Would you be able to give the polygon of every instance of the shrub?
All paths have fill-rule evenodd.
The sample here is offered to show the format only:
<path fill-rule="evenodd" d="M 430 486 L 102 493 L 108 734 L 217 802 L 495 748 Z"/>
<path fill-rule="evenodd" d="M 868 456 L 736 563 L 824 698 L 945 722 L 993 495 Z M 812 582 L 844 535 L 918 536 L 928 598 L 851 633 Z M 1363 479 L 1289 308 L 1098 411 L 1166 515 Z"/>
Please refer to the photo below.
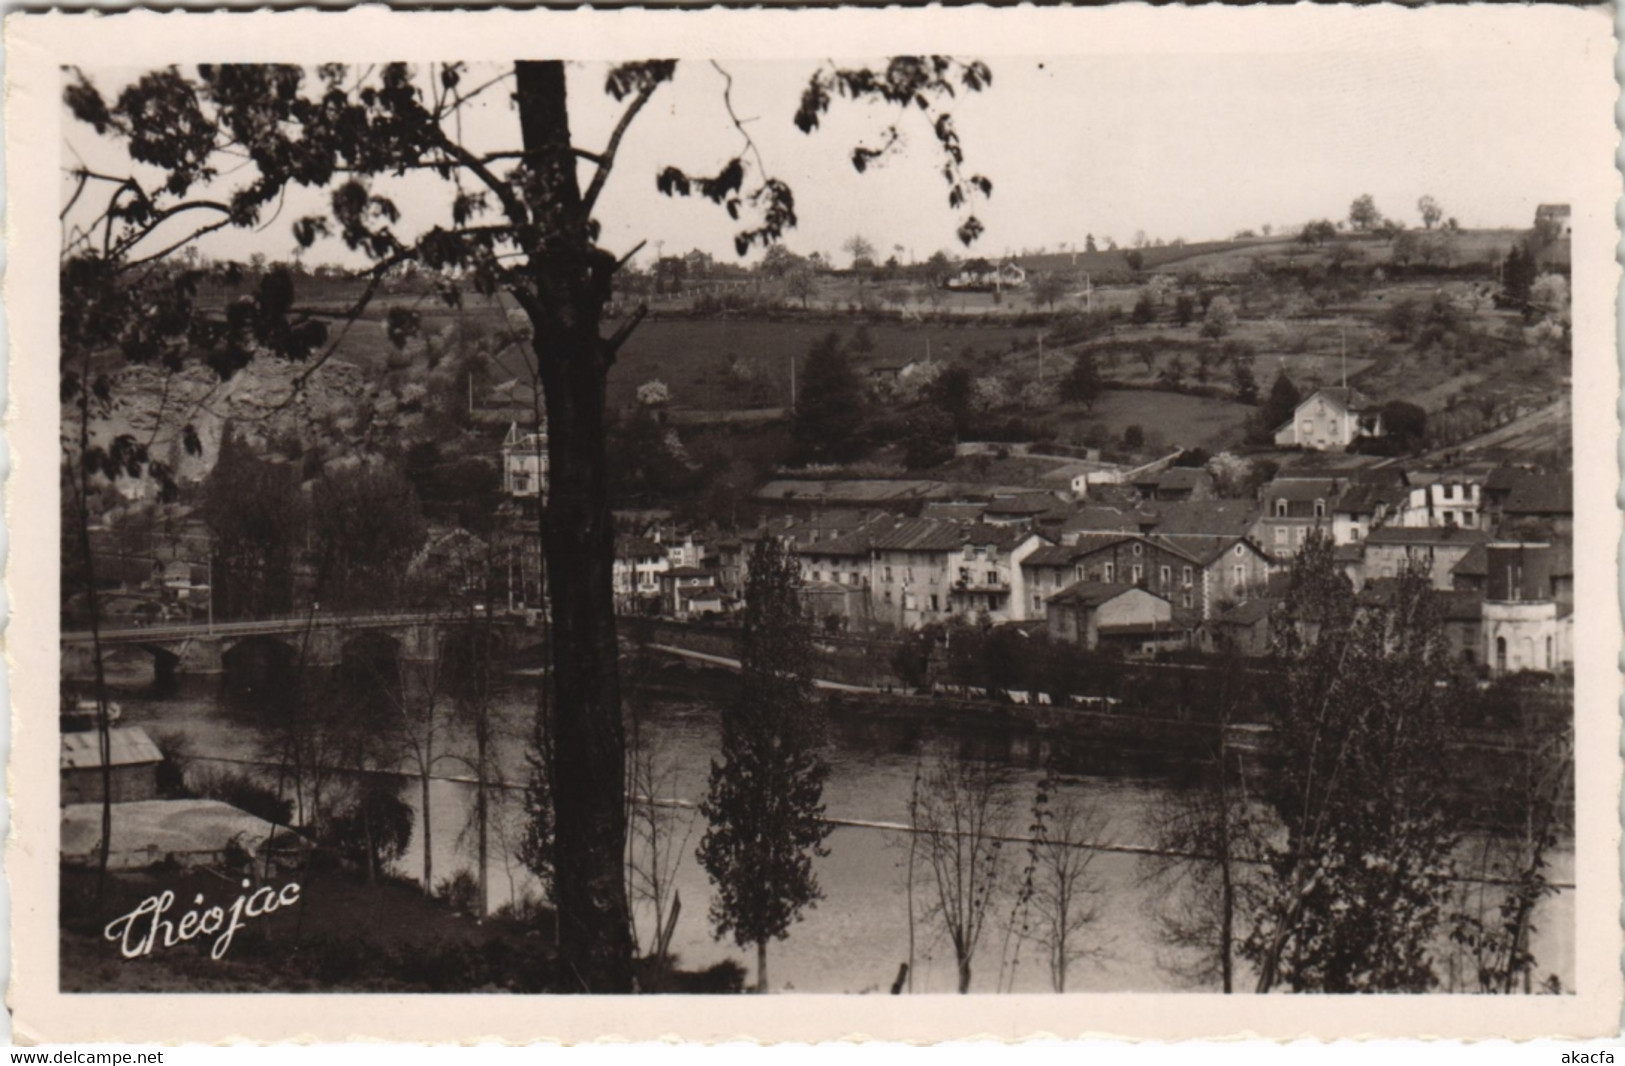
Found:
<path fill-rule="evenodd" d="M 193 771 L 192 790 L 197 797 L 217 800 L 231 805 L 274 824 L 287 826 L 291 823 L 293 808 L 292 802 L 279 796 L 276 791 L 257 782 L 241 772 L 212 768 Z"/>
<path fill-rule="evenodd" d="M 443 901 L 454 911 L 465 913 L 471 913 L 475 911 L 478 899 L 478 882 L 468 870 L 460 870 L 451 878 L 441 880 L 434 888 L 434 897 Z"/>

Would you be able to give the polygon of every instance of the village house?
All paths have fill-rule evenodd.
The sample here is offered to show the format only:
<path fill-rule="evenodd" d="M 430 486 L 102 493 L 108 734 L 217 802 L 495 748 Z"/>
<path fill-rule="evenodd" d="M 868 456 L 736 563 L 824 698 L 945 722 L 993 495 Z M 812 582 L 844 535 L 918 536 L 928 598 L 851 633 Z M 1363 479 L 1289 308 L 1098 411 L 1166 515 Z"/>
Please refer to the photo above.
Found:
<path fill-rule="evenodd" d="M 1544 536 L 1568 539 L 1573 535 L 1573 472 L 1549 474 L 1502 466 L 1486 475 L 1482 490 L 1488 530 L 1495 536 L 1502 536 L 1504 532 L 1528 532 L 1527 527 L 1538 527 Z"/>
<path fill-rule="evenodd" d="M 1552 544 L 1520 541 L 1497 541 L 1486 545 L 1487 578 L 1482 615 L 1484 661 L 1496 675 L 1531 670 L 1555 672 L 1573 667 L 1573 605 L 1559 603 L 1556 572 L 1564 561 Z"/>
<path fill-rule="evenodd" d="M 662 613 L 679 620 L 688 620 L 723 611 L 722 591 L 717 586 L 715 571 L 689 566 L 667 569 L 658 573 Z"/>
<path fill-rule="evenodd" d="M 1260 657 L 1268 654 L 1271 646 L 1270 619 L 1277 600 L 1260 596 L 1235 605 L 1221 612 L 1203 625 L 1201 632 L 1201 648 L 1210 654 L 1236 654 L 1248 657 Z"/>
<path fill-rule="evenodd" d="M 164 755 L 141 728 L 126 727 L 109 730 L 110 799 L 114 803 L 127 803 L 155 799 L 158 795 L 157 772 Z M 94 731 L 60 733 L 60 805 L 100 803 L 104 800 L 102 759 L 98 733 Z"/>
<path fill-rule="evenodd" d="M 1278 478 L 1265 486 L 1261 495 L 1262 509 L 1252 530 L 1252 538 L 1276 559 L 1289 559 L 1297 554 L 1313 530 L 1323 530 L 1331 534 L 1334 522 L 1333 515 L 1342 486 L 1340 480 L 1328 478 Z"/>
<path fill-rule="evenodd" d="M 1204 469 L 1197 467 L 1169 467 L 1162 470 L 1140 475 L 1134 480 L 1134 486 L 1144 499 L 1159 502 L 1174 502 L 1192 500 L 1206 500 L 1214 498 L 1214 484 L 1212 476 Z"/>
<path fill-rule="evenodd" d="M 669 558 L 663 545 L 646 537 L 622 534 L 616 537 L 614 559 L 612 565 L 612 588 L 617 611 L 623 613 L 646 613 L 651 606 L 659 605 L 662 598 L 660 575 L 671 569 Z"/>
<path fill-rule="evenodd" d="M 522 432 L 516 422 L 510 424 L 501 448 L 504 494 L 517 499 L 544 497 L 548 482 L 548 443 L 545 429 L 538 432 Z"/>
<path fill-rule="evenodd" d="M 1130 647 L 1142 651 L 1146 645 L 1182 645 L 1185 641 L 1184 631 L 1173 622 L 1173 606 L 1165 598 L 1130 584 L 1079 581 L 1058 592 L 1046 602 L 1046 619 L 1049 632 L 1054 639 L 1094 650 L 1105 644 Z"/>
<path fill-rule="evenodd" d="M 1340 546 L 1359 546 L 1372 531 L 1386 522 L 1392 507 L 1401 502 L 1406 494 L 1406 489 L 1367 483 L 1350 484 L 1339 494 L 1332 506 L 1332 519 L 1331 532 L 1334 544 Z"/>
<path fill-rule="evenodd" d="M 1281 447 L 1298 447 L 1315 450 L 1343 450 L 1357 438 L 1383 436 L 1383 426 L 1379 409 L 1355 390 L 1345 387 L 1323 387 L 1316 390 L 1298 404 L 1292 418 L 1274 431 L 1274 442 Z"/>
<path fill-rule="evenodd" d="M 1363 574 L 1367 582 L 1400 576 L 1408 564 L 1424 568 L 1434 589 L 1449 589 L 1453 587 L 1452 571 L 1474 547 L 1482 545 L 1486 539 L 1481 531 L 1454 526 L 1415 528 L 1385 526 L 1372 532 L 1363 543 Z"/>
<path fill-rule="evenodd" d="M 1489 469 L 1467 469 L 1440 472 L 1412 470 L 1408 474 L 1408 489 L 1403 500 L 1388 520 L 1389 524 L 1407 527 L 1434 527 L 1455 525 L 1471 529 L 1482 528 L 1484 515 L 1481 490 Z"/>

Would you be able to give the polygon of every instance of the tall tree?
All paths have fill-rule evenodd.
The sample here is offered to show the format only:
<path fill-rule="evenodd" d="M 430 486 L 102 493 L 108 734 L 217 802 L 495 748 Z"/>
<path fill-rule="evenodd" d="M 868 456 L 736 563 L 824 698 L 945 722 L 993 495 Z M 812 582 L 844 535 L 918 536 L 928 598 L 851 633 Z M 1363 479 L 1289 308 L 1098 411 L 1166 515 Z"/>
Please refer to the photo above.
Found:
<path fill-rule="evenodd" d="M 917 835 L 929 900 L 928 913 L 936 919 L 951 944 L 956 960 L 958 993 L 970 992 L 974 960 L 988 921 L 1009 888 L 1003 844 L 1011 829 L 1014 812 L 997 767 L 988 762 L 943 754 L 918 779 L 910 803 L 910 831 Z M 960 640 L 958 631 L 949 645 L 953 655 Z"/>
<path fill-rule="evenodd" d="M 1301 397 L 1300 392 L 1282 367 L 1278 373 L 1271 387 L 1270 393 L 1259 415 L 1260 429 L 1263 434 L 1272 434 L 1277 428 L 1293 418 Z"/>
<path fill-rule="evenodd" d="M 832 330 L 812 345 L 806 361 L 791 428 L 795 457 L 802 462 L 846 462 L 862 454 L 865 443 L 862 436 L 865 392 L 837 335 Z"/>
<path fill-rule="evenodd" d="M 1408 568 L 1384 602 L 1359 602 L 1335 560 L 1331 540 L 1316 531 L 1296 557 L 1285 597 L 1272 620 L 1272 651 L 1285 670 L 1276 688 L 1265 695 L 1279 762 L 1265 794 L 1285 833 L 1265 847 L 1259 907 L 1242 951 L 1255 965 L 1259 992 L 1283 985 L 1302 992 L 1426 991 L 1437 983 L 1432 952 L 1443 922 L 1455 836 L 1447 822 L 1437 759 L 1445 738 L 1446 706 L 1437 681 L 1448 673 L 1442 627 L 1425 572 Z"/>
<path fill-rule="evenodd" d="M 106 205 L 72 226 L 62 259 L 64 396 L 92 384 L 67 354 L 111 350 L 129 361 L 178 366 L 196 353 L 225 377 L 260 353 L 325 362 L 392 272 L 414 263 L 453 307 L 465 288 L 512 297 L 527 323 L 530 358 L 546 404 L 551 485 L 539 528 L 548 569 L 557 719 L 551 739 L 557 897 L 564 969 L 578 991 L 625 991 L 631 988 L 631 953 L 624 883 L 623 734 L 612 587 L 613 535 L 605 442 L 607 374 L 646 310 L 605 322 L 617 273 L 632 259 L 602 247 L 597 207 L 627 132 L 678 66 L 670 59 L 610 66 L 602 87 L 623 108 L 605 144 L 592 150 L 574 144 L 564 62 L 519 61 L 475 83 L 466 64 L 386 64 L 367 68 L 217 65 L 148 71 L 110 100 L 77 71 L 63 92 L 71 113 L 100 133 L 126 143 L 132 163 L 128 176 L 75 170 L 70 215 L 88 189 L 107 191 Z M 199 310 L 196 271 L 146 270 L 190 239 L 229 227 L 254 228 L 296 186 L 328 190 L 328 210 L 294 220 L 293 235 L 303 248 L 333 236 L 373 263 L 333 338 L 321 318 L 296 304 L 292 274 L 273 266 L 258 276 L 256 293 L 218 313 Z M 992 192 L 988 179 L 969 172 L 948 102 L 991 83 L 983 63 L 927 56 L 893 58 L 877 68 L 820 65 L 809 78 L 792 118 L 804 134 L 818 129 L 836 97 L 874 103 L 925 122 L 943 156 L 950 207 L 963 215 L 957 233 L 968 244 L 983 231 L 968 205 Z M 740 148 L 708 177 L 667 166 L 654 179 L 663 194 L 704 196 L 739 221 L 737 251 L 772 243 L 797 222 L 792 189 L 767 168 L 744 124 L 736 121 Z M 491 91 L 511 92 L 517 124 L 513 143 L 471 148 L 460 137 L 463 108 Z M 444 180 L 444 217 L 403 222 L 403 208 L 380 187 L 407 171 Z M 391 338 L 403 342 L 415 327 L 415 315 L 398 307 L 387 314 Z M 859 171 L 901 142 L 894 134 L 879 147 L 857 146 L 850 159 Z M 732 79 L 725 73 L 724 101 L 732 111 Z"/>
<path fill-rule="evenodd" d="M 1085 348 L 1078 353 L 1070 370 L 1060 384 L 1060 395 L 1063 400 L 1082 404 L 1091 410 L 1103 391 L 1104 386 L 1092 353 Z"/>
<path fill-rule="evenodd" d="M 354 607 L 392 605 L 402 592 L 409 563 L 422 546 L 428 531 L 415 491 L 405 475 L 393 465 L 351 467 L 329 473 L 317 481 L 312 497 L 311 530 L 323 593 L 335 602 Z"/>
<path fill-rule="evenodd" d="M 1382 215 L 1370 194 L 1363 194 L 1355 199 L 1351 204 L 1348 216 L 1350 227 L 1357 232 L 1368 232 L 1376 229 L 1382 220 Z"/>
<path fill-rule="evenodd" d="M 1425 229 L 1431 230 L 1438 224 L 1443 217 L 1443 210 L 1437 200 L 1431 195 L 1424 195 L 1417 201 L 1417 207 Z"/>
<path fill-rule="evenodd" d="M 757 950 L 757 992 L 767 992 L 767 947 L 769 940 L 787 938 L 790 925 L 823 896 L 811 860 L 828 854 L 823 843 L 831 828 L 823 821 L 822 790 L 830 768 L 823 753 L 824 727 L 821 711 L 813 701 L 810 673 L 812 657 L 811 631 L 801 603 L 799 564 L 786 546 L 775 537 L 760 538 L 750 556 L 741 638 L 739 691 L 722 716 L 722 762 L 712 761 L 708 796 L 700 808 L 710 824 L 697 852 L 717 891 L 709 912 L 718 937 L 731 933 L 741 948 L 754 944 Z"/>

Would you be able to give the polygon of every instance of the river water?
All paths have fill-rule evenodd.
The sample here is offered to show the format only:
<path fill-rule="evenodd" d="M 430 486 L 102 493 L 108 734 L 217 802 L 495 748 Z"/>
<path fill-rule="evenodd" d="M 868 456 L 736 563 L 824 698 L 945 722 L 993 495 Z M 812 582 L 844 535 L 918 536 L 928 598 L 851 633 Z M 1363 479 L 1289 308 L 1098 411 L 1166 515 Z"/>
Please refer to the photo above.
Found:
<path fill-rule="evenodd" d="M 836 826 L 814 868 L 825 897 L 768 950 L 772 989 L 811 992 L 886 992 L 910 951 L 907 833 L 884 828 Z M 833 769 L 824 793 L 828 816 L 837 820 L 905 824 L 915 773 L 941 755 L 992 760 L 1002 765 L 1016 834 L 1030 824 L 1027 812 L 1050 752 L 1024 731 L 997 724 L 946 724 L 926 718 L 866 717 L 859 710 L 831 720 L 828 756 Z M 755 951 L 713 938 L 707 917 L 710 883 L 693 855 L 705 828 L 695 806 L 706 792 L 710 763 L 718 751 L 718 711 L 706 698 L 656 696 L 640 700 L 639 732 L 657 764 L 653 796 L 676 804 L 663 809 L 682 908 L 671 946 L 685 968 L 697 969 L 731 957 L 754 977 Z M 1194 957 L 1160 943 L 1141 856 L 1102 850 L 1090 862 L 1097 918 L 1083 933 L 1094 952 L 1070 967 L 1067 991 L 1139 991 L 1202 990 L 1179 977 Z M 225 697 L 217 681 L 188 677 L 173 693 L 121 696 L 127 724 L 186 738 L 195 761 L 264 759 L 262 717 Z M 488 832 L 490 905 L 495 908 L 532 890 L 532 881 L 513 855 L 519 835 L 524 743 L 535 693 L 522 687 L 504 693 L 496 709 L 495 771 L 513 788 L 497 790 Z M 1100 843 L 1153 845 L 1160 811 L 1179 784 L 1167 773 L 1090 765 L 1091 773 L 1056 772 L 1061 792 L 1083 803 L 1103 821 Z M 989 921 L 973 962 L 973 991 L 1050 992 L 1050 976 L 1039 947 L 1006 934 L 1008 902 Z M 430 788 L 435 880 L 474 866 L 477 853 L 471 823 L 474 787 L 456 778 L 468 772 L 449 760 Z M 957 981 L 953 950 L 927 913 L 932 893 L 917 858 L 912 984 L 914 992 L 953 992 Z M 1540 976 L 1556 972 L 1569 987 L 1574 964 L 1574 891 L 1569 888 L 1540 906 L 1534 948 Z M 421 834 L 417 831 L 396 872 L 416 880 L 422 872 Z M 1554 857 L 1553 880 L 1573 882 L 1572 848 L 1566 843 Z M 653 923 L 648 907 L 638 907 L 638 932 L 647 944 Z M 1004 848 L 1013 878 L 1026 853 L 1019 844 Z M 419 814 L 419 787 L 412 779 L 400 794 Z M 467 752 L 469 744 L 454 740 L 451 749 Z"/>

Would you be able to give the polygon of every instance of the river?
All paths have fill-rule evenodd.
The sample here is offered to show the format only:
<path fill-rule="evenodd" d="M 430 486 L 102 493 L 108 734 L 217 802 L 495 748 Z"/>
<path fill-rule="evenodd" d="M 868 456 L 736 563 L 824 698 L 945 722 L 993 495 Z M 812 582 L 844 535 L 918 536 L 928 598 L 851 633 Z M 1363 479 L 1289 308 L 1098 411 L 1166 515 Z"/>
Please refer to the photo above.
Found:
<path fill-rule="evenodd" d="M 774 991 L 885 992 L 910 953 L 907 833 L 845 825 L 834 828 L 814 868 L 825 897 L 791 928 L 788 940 L 770 945 L 768 969 Z M 1023 833 L 1047 752 L 1028 733 L 998 725 L 943 725 L 926 718 L 876 718 L 847 713 L 831 721 L 828 756 L 833 769 L 824 794 L 829 818 L 852 821 L 906 824 L 914 774 L 942 754 L 993 760 L 1003 766 L 1015 833 Z M 719 735 L 717 710 L 704 698 L 655 696 L 640 701 L 639 730 L 660 769 L 652 795 L 684 805 L 665 808 L 682 908 L 671 946 L 685 968 L 694 969 L 735 958 L 754 977 L 755 951 L 713 938 L 707 916 L 711 886 L 693 855 L 705 826 L 694 806 L 703 798 Z M 1089 864 L 1097 916 L 1084 932 L 1093 952 L 1070 967 L 1068 991 L 1140 991 L 1201 990 L 1178 975 L 1194 957 L 1161 944 L 1144 879 L 1144 857 L 1099 850 Z M 127 724 L 185 738 L 195 761 L 263 759 L 261 716 L 224 697 L 217 680 L 186 677 L 175 692 L 120 696 Z M 1060 794 L 1084 804 L 1103 820 L 1102 843 L 1152 845 L 1158 818 L 1178 784 L 1165 774 L 1091 766 L 1091 773 L 1057 773 Z M 524 740 L 535 693 L 520 686 L 501 695 L 496 710 L 498 772 L 516 787 L 502 791 L 491 816 L 489 878 L 491 907 L 519 898 L 532 884 L 512 853 L 520 822 L 518 785 L 524 781 Z M 1039 946 L 1006 936 L 1008 902 L 990 920 L 974 958 L 972 991 L 1050 991 L 1050 975 Z M 474 787 L 455 778 L 468 772 L 448 761 L 431 787 L 435 879 L 473 866 L 476 853 L 469 824 Z M 915 992 L 953 992 L 956 986 L 955 954 L 927 913 L 931 893 L 917 859 L 912 987 Z M 1565 889 L 1541 904 L 1533 947 L 1540 977 L 1553 972 L 1572 985 L 1574 890 Z M 407 878 L 422 876 L 421 834 L 416 832 L 396 871 Z M 1573 847 L 1566 841 L 1553 857 L 1552 879 L 1573 882 Z M 1012 878 L 1026 859 L 1022 845 L 1004 848 Z M 413 780 L 401 793 L 418 814 L 420 791 Z M 639 907 L 639 933 L 647 939 L 652 915 Z"/>

